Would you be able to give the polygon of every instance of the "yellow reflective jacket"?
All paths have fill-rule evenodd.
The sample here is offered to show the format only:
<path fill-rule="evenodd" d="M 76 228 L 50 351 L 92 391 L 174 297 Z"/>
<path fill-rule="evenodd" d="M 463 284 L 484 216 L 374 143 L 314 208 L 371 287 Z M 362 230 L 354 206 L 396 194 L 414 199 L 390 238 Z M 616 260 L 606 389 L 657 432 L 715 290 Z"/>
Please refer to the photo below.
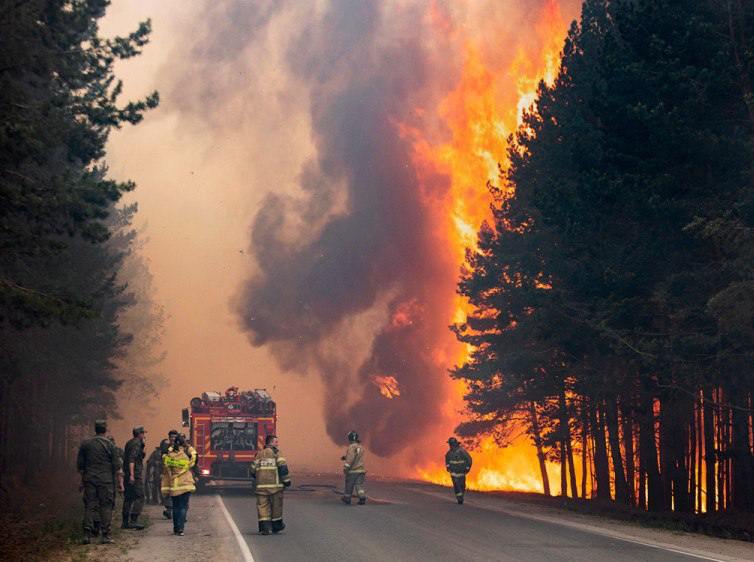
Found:
<path fill-rule="evenodd" d="M 161 483 L 161 491 L 163 495 L 171 496 L 178 496 L 188 492 L 194 492 L 196 488 L 191 468 L 196 464 L 197 454 L 193 447 L 187 446 L 185 450 L 182 447 L 175 450 L 171 446 L 163 457 L 163 469 Z"/>
<path fill-rule="evenodd" d="M 365 450 L 361 443 L 355 442 L 350 444 L 349 443 L 344 460 L 344 472 L 349 473 L 366 473 L 364 461 Z"/>
<path fill-rule="evenodd" d="M 259 452 L 251 465 L 251 469 L 255 476 L 255 493 L 261 495 L 270 495 L 280 491 L 287 485 L 290 485 L 290 478 L 288 472 L 287 462 L 277 449 L 271 447 L 267 447 Z"/>

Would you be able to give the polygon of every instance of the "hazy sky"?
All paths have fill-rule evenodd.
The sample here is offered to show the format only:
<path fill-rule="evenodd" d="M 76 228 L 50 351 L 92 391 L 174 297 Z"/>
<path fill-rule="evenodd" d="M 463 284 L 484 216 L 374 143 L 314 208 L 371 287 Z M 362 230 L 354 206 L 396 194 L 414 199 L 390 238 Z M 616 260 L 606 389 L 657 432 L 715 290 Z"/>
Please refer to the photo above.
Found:
<path fill-rule="evenodd" d="M 411 144 L 399 131 L 399 125 L 419 129 L 430 142 L 443 142 L 450 134 L 434 111 L 459 79 L 469 38 L 473 39 L 490 67 L 507 68 L 518 53 L 541 40 L 536 27 L 544 1 L 412 2 L 197 0 L 115 0 L 101 29 L 104 35 L 128 33 L 142 19 L 153 18 L 153 36 L 142 56 L 120 65 L 116 72 L 125 81 L 125 97 L 140 97 L 157 88 L 162 104 L 139 125 L 116 132 L 110 139 L 107 161 L 113 177 L 137 181 L 138 225 L 148 239 L 143 250 L 154 276 L 155 299 L 167 311 L 163 370 L 169 383 L 155 400 L 157 409 L 126 420 L 119 427 L 119 437 L 135 422 L 148 426 L 152 445 L 180 421 L 180 409 L 203 390 L 266 387 L 278 403 L 282 445 L 293 464 L 339 469 L 340 448 L 328 435 L 358 427 L 381 451 L 396 451 L 413 441 L 443 450 L 441 439 L 459 418 L 448 410 L 447 356 L 454 344 L 447 328 L 457 268 L 446 251 L 427 257 L 426 249 L 438 246 L 436 210 L 446 203 L 449 180 L 439 174 L 428 183 L 436 205 L 427 205 L 427 193 L 415 194 Z M 371 382 L 374 374 L 397 374 L 404 391 L 401 397 L 387 402 Z M 388 461 L 373 459 L 371 465 L 383 472 L 401 472 Z M 560 2 L 565 17 L 574 17 L 577 1 Z M 500 96 L 516 89 L 501 73 Z M 422 460 L 416 445 L 411 447 L 411 461 Z"/>

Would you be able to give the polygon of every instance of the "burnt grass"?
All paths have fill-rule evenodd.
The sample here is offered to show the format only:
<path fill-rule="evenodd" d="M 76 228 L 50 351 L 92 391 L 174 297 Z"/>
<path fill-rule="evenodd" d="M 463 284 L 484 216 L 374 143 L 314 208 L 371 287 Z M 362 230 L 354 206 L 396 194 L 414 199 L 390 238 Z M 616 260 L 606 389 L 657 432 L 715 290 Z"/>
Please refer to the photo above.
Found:
<path fill-rule="evenodd" d="M 728 511 L 697 515 L 671 512 L 647 512 L 636 507 L 589 499 L 576 499 L 523 492 L 484 492 L 487 494 L 499 496 L 512 501 L 566 510 L 582 514 L 603 517 L 648 527 L 702 534 L 720 538 L 731 539 L 754 542 L 754 513 Z"/>

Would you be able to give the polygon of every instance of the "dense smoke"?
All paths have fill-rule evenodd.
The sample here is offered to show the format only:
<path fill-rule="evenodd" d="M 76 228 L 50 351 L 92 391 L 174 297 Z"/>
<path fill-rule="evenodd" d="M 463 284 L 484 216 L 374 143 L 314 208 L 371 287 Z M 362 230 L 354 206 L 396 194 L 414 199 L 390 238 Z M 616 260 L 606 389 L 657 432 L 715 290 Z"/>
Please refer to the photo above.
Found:
<path fill-rule="evenodd" d="M 445 418 L 450 386 L 447 370 L 457 358 L 457 345 L 447 327 L 453 313 L 458 258 L 449 247 L 448 177 L 423 170 L 420 178 L 414 160 L 414 130 L 433 143 L 449 137 L 435 113 L 440 102 L 457 83 L 464 57 L 463 34 L 452 32 L 455 26 L 474 30 L 491 51 L 500 29 L 517 33 L 524 21 L 533 21 L 542 3 L 534 2 L 524 8 L 481 3 L 386 3 L 339 0 L 320 4 L 230 0 L 205 4 L 194 20 L 187 68 L 181 68 L 170 96 L 181 114 L 208 122 L 215 135 L 227 135 L 243 143 L 243 130 L 255 131 L 244 148 L 255 163 L 266 154 L 286 153 L 286 142 L 298 138 L 287 112 L 305 111 L 311 147 L 295 168 L 276 171 L 282 185 L 259 185 L 259 178 L 272 176 L 247 162 L 239 162 L 255 180 L 247 186 L 252 200 L 265 190 L 268 194 L 257 206 L 251 229 L 251 250 L 254 268 L 233 303 L 252 344 L 269 349 L 285 372 L 319 374 L 326 385 L 324 410 L 328 434 L 339 443 L 350 429 L 358 429 L 374 452 L 389 456 L 431 429 L 433 436 L 452 427 Z M 377 384 L 390 376 L 399 394 L 385 391 Z M 500 50 L 501 57 L 510 63 L 514 48 Z"/>
<path fill-rule="evenodd" d="M 260 270 L 245 288 L 239 308 L 253 345 L 270 345 L 284 369 L 302 370 L 302 364 L 319 372 L 328 384 L 328 402 L 325 406 L 328 433 L 339 442 L 351 427 L 359 430 L 378 454 L 389 454 L 406 445 L 407 439 L 433 421 L 444 392 L 441 368 L 431 356 L 439 338 L 446 338 L 444 322 L 435 325 L 436 313 L 448 310 L 452 293 L 441 294 L 427 279 L 447 280 L 447 265 L 432 238 L 432 226 L 422 198 L 441 198 L 446 185 L 441 178 L 430 188 L 439 193 L 421 193 L 410 159 L 410 140 L 401 137 L 398 124 L 411 124 L 412 104 L 425 89 L 428 65 L 420 34 L 394 28 L 397 18 L 406 23 L 423 19 L 421 11 L 405 10 L 388 20 L 379 3 L 341 2 L 333 2 L 319 18 L 312 18 L 289 50 L 288 60 L 295 75 L 309 84 L 312 126 L 317 156 L 307 163 L 300 175 L 301 199 L 296 199 L 270 194 L 255 218 L 252 230 L 252 248 Z M 374 333 L 374 326 L 348 324 L 349 319 L 376 306 L 387 308 L 373 342 L 366 341 L 368 356 L 339 346 L 344 331 L 361 329 Z M 373 376 L 394 376 L 400 387 L 400 397 L 389 400 L 382 396 Z"/>

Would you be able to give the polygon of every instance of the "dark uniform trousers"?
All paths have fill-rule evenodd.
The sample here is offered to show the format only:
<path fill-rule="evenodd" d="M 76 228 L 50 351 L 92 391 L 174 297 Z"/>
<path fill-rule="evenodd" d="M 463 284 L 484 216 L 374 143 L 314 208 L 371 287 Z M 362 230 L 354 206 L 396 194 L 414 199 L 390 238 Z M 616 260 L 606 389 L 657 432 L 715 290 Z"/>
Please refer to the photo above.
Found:
<path fill-rule="evenodd" d="M 366 495 L 364 486 L 365 480 L 365 472 L 360 472 L 352 473 L 348 472 L 345 477 L 345 484 L 344 497 L 349 498 L 349 502 L 355 491 L 359 499 L 365 499 Z"/>
<path fill-rule="evenodd" d="M 133 519 L 137 518 L 141 513 L 144 505 L 145 493 L 143 480 L 139 477 L 134 480 L 133 484 L 126 482 L 125 487 L 124 499 L 122 513 L 123 521 L 129 521 L 129 517 Z"/>
<path fill-rule="evenodd" d="M 466 474 L 458 476 L 451 475 L 451 478 L 453 485 L 454 490 L 456 497 L 463 497 L 465 493 L 466 487 Z"/>
<path fill-rule="evenodd" d="M 283 490 L 270 494 L 257 494 L 258 519 L 261 529 L 261 523 L 265 521 L 271 521 L 274 530 L 277 530 L 281 525 L 283 517 Z"/>
<path fill-rule="evenodd" d="M 100 531 L 105 535 L 109 534 L 114 504 L 114 490 L 112 484 L 96 484 L 89 482 L 84 482 L 83 498 L 85 509 L 83 528 L 89 533 L 93 535 Z"/>

